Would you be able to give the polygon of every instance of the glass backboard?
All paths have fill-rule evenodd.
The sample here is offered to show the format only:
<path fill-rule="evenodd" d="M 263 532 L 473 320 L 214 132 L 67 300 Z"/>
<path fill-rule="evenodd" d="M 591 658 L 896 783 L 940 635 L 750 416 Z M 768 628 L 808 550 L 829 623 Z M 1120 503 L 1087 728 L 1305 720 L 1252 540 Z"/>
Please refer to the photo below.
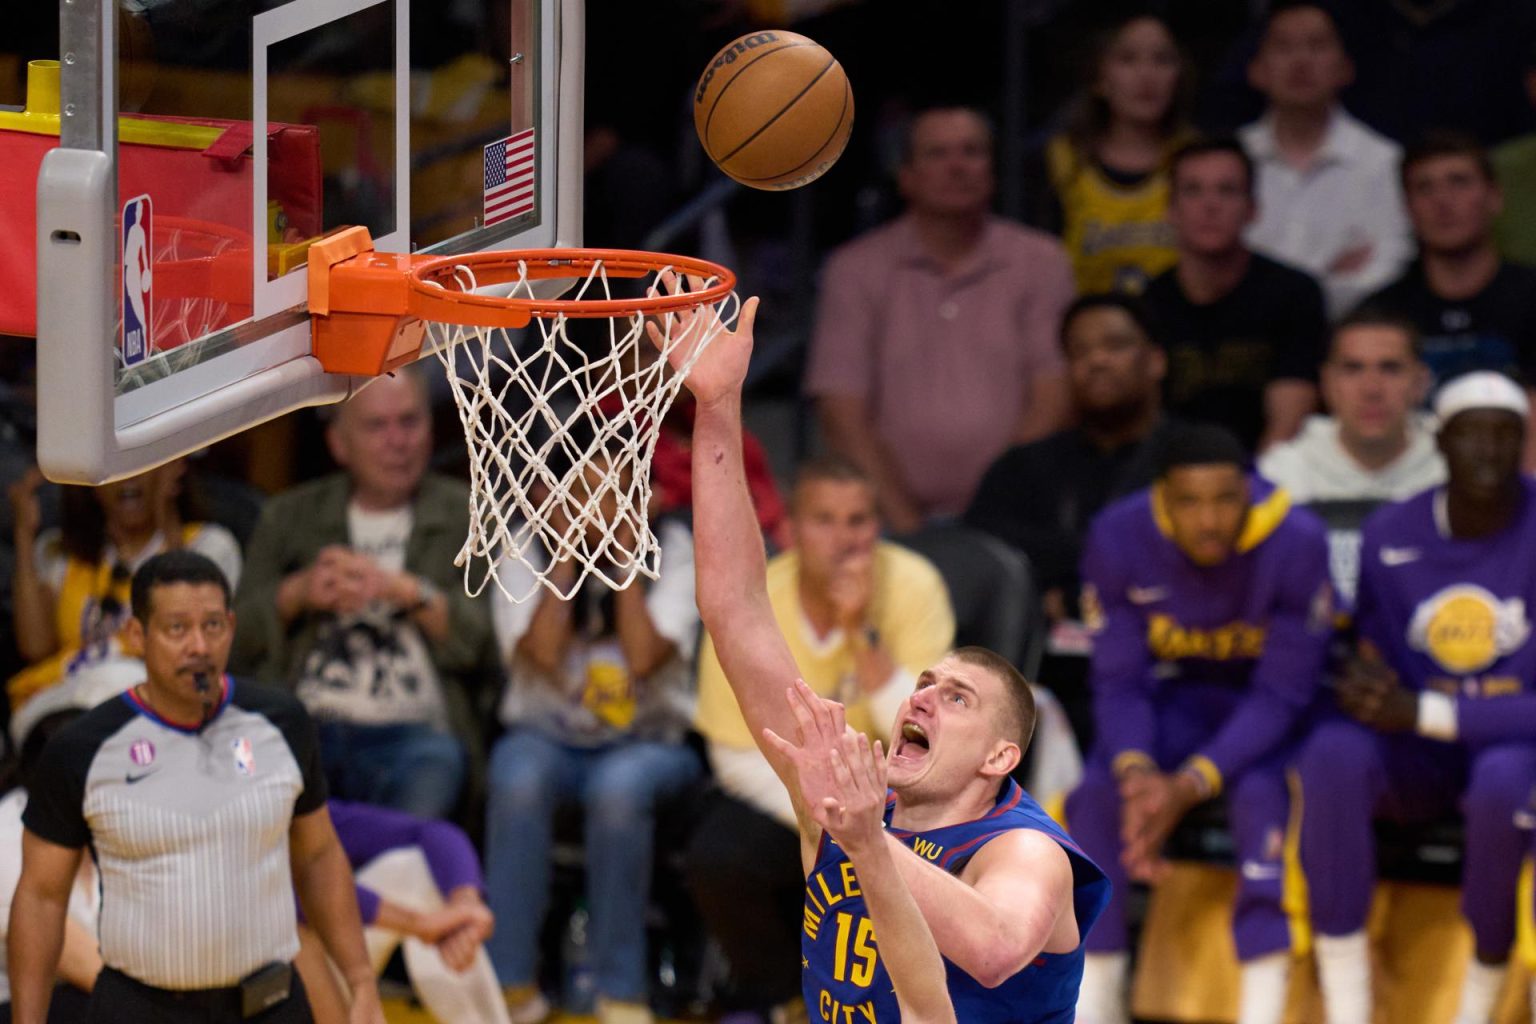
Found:
<path fill-rule="evenodd" d="M 363 381 L 325 374 L 311 355 L 305 268 L 309 243 L 343 226 L 365 225 L 380 252 L 451 252 L 580 245 L 583 2 L 578 0 L 59 0 L 60 42 L 57 68 L 58 94 L 50 125 L 47 96 L 28 97 L 26 114 L 0 112 L 0 150 L 9 167 L 36 167 L 39 465 L 54 480 L 92 484 L 127 476 L 301 406 L 341 400 Z"/>

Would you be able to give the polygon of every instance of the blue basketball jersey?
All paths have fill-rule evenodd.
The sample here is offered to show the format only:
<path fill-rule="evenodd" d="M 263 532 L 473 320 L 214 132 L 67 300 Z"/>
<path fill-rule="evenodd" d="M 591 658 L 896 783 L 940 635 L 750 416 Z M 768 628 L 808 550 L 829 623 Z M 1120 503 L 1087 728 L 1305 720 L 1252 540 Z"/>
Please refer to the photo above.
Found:
<path fill-rule="evenodd" d="M 853 866 L 836 843 L 823 833 L 814 867 L 807 878 L 802 937 L 803 994 L 812 1020 L 845 1024 L 895 1024 L 900 1018 L 896 996 L 882 960 Z M 1033 829 L 1049 835 L 1066 850 L 1074 875 L 1073 907 L 1081 937 L 1085 937 L 1108 901 L 1110 885 L 1104 874 L 1022 788 L 1009 779 L 992 811 L 978 819 L 919 833 L 893 829 L 891 833 L 920 856 L 955 875 L 989 841 L 1012 829 Z M 988 989 L 946 959 L 949 988 L 958 1020 L 967 1024 L 1072 1024 L 1083 967 L 1084 949 L 1081 943 L 1070 954 L 1040 954 L 1034 962 L 996 988 Z M 887 822 L 895 804 L 887 805 Z"/>

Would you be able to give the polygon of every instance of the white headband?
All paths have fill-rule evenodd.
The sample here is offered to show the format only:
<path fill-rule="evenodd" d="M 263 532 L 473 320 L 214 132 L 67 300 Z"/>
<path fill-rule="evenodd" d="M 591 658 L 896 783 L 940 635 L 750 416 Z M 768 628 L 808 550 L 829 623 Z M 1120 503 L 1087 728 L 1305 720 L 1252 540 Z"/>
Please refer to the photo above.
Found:
<path fill-rule="evenodd" d="M 1454 378 L 1440 389 L 1434 401 L 1434 412 L 1443 425 L 1460 412 L 1477 409 L 1494 409 L 1512 411 L 1524 419 L 1529 414 L 1529 401 L 1523 388 L 1504 374 L 1492 371 L 1473 371 Z"/>

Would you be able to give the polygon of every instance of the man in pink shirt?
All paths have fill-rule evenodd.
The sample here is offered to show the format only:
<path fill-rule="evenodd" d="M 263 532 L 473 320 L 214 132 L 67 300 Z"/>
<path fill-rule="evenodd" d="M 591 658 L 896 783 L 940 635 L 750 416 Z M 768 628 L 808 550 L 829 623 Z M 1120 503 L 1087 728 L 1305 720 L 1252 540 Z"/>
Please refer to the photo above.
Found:
<path fill-rule="evenodd" d="M 825 268 L 806 384 L 830 447 L 857 461 L 877 483 L 882 515 L 895 533 L 911 532 L 927 521 L 960 515 L 989 463 L 1009 446 L 1043 437 L 1064 425 L 1069 411 L 1063 363 L 1055 341 L 1061 314 L 1075 294 L 1070 263 L 1057 239 L 991 215 L 994 185 L 991 130 L 981 114 L 966 108 L 938 108 L 922 113 L 912 121 L 898 181 L 908 209 L 901 217 L 835 250 Z"/>

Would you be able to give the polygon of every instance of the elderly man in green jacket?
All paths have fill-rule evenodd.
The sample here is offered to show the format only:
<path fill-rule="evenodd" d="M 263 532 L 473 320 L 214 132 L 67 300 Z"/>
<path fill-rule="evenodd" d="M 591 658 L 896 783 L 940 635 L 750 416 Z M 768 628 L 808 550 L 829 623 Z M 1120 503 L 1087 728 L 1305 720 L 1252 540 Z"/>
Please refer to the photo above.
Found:
<path fill-rule="evenodd" d="M 236 605 L 238 625 L 233 662 L 237 669 L 292 687 L 319 723 L 323 765 L 334 795 L 433 817 L 447 816 L 456 804 L 470 764 L 480 763 L 480 744 L 467 686 L 495 671 L 496 658 L 487 603 L 467 597 L 453 561 L 467 531 L 468 493 L 463 483 L 427 473 L 432 445 L 430 409 L 424 383 L 416 372 L 378 379 L 340 407 L 327 432 L 328 447 L 342 471 L 271 498 L 250 543 Z"/>

